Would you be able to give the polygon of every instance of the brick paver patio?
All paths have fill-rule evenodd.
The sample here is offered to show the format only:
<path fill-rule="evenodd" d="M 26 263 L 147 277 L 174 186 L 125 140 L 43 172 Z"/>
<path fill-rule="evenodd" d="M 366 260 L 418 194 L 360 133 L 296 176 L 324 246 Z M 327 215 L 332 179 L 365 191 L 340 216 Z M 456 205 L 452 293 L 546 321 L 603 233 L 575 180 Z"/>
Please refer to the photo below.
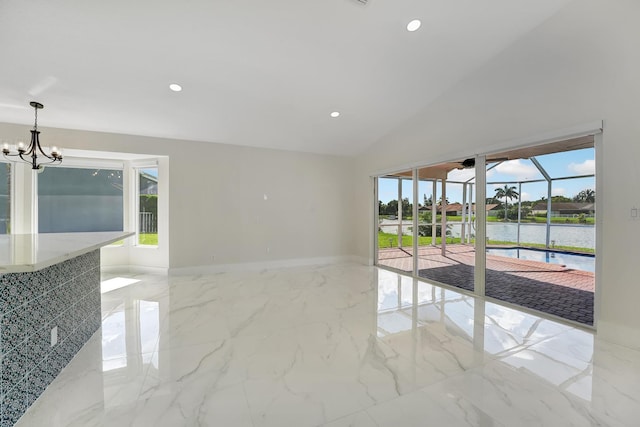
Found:
<path fill-rule="evenodd" d="M 560 265 L 534 261 L 530 261 L 487 254 L 486 295 L 498 299 L 589 325 L 593 325 L 594 273 L 570 269 Z M 447 245 L 446 255 L 442 256 L 440 248 L 430 246 L 418 248 L 418 276 L 473 291 L 475 252 L 473 246 L 459 245 Z M 379 265 L 386 266 L 411 273 L 413 266 L 412 248 L 393 248 L 379 250 Z"/>

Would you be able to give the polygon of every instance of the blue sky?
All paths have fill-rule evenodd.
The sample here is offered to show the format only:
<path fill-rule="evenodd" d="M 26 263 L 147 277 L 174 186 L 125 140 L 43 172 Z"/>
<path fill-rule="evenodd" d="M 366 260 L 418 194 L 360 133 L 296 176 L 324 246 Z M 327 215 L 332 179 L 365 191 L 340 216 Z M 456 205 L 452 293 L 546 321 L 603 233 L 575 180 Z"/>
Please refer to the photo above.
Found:
<path fill-rule="evenodd" d="M 141 169 L 141 171 L 157 178 L 158 176 L 158 169 L 157 167 L 155 168 L 147 168 Z"/>
<path fill-rule="evenodd" d="M 537 200 L 547 195 L 547 182 L 533 183 L 527 183 L 528 180 L 545 179 L 529 159 L 519 159 L 504 162 L 487 172 L 487 197 L 493 197 L 496 188 L 503 187 L 505 183 L 493 184 L 491 182 L 509 182 L 516 186 L 518 181 L 523 181 L 521 194 L 523 201 Z M 535 157 L 552 178 L 558 178 L 591 174 L 595 173 L 595 152 L 593 148 L 544 155 Z M 595 177 L 554 181 L 552 188 L 552 195 L 561 195 L 571 198 L 584 189 L 595 189 Z M 380 178 L 379 183 L 379 199 L 385 203 L 398 198 L 397 180 Z M 448 181 L 459 181 L 463 182 L 474 177 L 474 169 L 452 170 L 448 176 Z M 462 202 L 462 185 L 450 183 L 447 187 L 447 197 L 450 203 Z M 419 187 L 419 202 L 422 203 L 423 194 L 431 195 L 432 187 L 430 183 L 420 182 Z M 412 180 L 404 180 L 403 185 L 403 198 L 407 196 L 412 203 Z M 436 196 L 436 200 L 441 197 L 439 184 Z"/>

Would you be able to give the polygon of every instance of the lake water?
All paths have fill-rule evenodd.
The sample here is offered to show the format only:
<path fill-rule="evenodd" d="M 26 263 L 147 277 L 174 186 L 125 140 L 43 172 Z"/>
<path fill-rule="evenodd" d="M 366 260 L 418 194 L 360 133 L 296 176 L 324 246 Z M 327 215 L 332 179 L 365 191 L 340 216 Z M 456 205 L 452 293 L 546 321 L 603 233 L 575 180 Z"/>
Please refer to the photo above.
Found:
<path fill-rule="evenodd" d="M 555 246 L 568 246 L 595 249 L 595 226 L 587 225 L 551 225 L 550 232 L 550 239 L 555 241 Z M 517 224 L 493 223 L 487 223 L 487 235 L 490 240 L 495 240 L 517 242 Z M 546 244 L 546 224 L 520 224 L 520 243 L 533 243 Z"/>
<path fill-rule="evenodd" d="M 555 241 L 555 246 L 568 246 L 595 249 L 595 226 L 591 225 L 551 225 L 550 239 Z M 492 240 L 513 242 L 517 243 L 517 224 L 513 223 L 493 223 L 489 222 L 487 225 L 487 236 Z M 531 243 L 546 244 L 546 224 L 520 224 L 520 244 Z M 393 233 L 397 233 L 397 226 L 385 226 L 385 224 L 397 224 L 397 221 L 387 220 L 381 221 L 381 228 L 384 232 Z M 454 237 L 460 237 L 461 231 L 461 224 L 456 224 L 451 224 L 451 232 Z M 410 234 L 410 230 L 411 224 L 403 225 L 403 233 Z M 475 233 L 475 229 L 471 232 Z"/>

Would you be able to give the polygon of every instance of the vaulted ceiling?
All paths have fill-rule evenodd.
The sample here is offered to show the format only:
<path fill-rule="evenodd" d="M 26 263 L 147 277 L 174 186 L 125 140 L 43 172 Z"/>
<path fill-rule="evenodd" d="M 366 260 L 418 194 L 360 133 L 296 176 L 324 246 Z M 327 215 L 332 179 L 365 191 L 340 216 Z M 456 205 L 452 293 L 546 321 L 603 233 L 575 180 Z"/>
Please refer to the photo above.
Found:
<path fill-rule="evenodd" d="M 1 0 L 0 5 L 0 122 L 31 124 L 34 116 L 28 101 L 37 100 L 46 106 L 39 114 L 39 126 L 82 129 L 354 156 L 411 117 L 449 88 L 559 10 L 570 0 L 369 0 L 365 6 L 356 0 L 195 0 L 173 1 Z M 407 32 L 406 23 L 417 18 L 423 22 L 419 31 Z M 170 92 L 169 83 L 182 84 L 183 92 Z M 337 119 L 329 116 L 333 110 L 342 113 Z"/>

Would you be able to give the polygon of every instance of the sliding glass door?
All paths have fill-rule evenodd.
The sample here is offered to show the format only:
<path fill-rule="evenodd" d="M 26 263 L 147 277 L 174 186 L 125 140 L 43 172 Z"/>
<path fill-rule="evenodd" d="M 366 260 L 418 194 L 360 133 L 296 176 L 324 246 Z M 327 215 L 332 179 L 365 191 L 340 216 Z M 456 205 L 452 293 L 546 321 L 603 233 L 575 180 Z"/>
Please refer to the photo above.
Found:
<path fill-rule="evenodd" d="M 455 287 L 587 325 L 594 324 L 595 266 L 595 234 L 596 196 L 594 135 L 428 166 L 377 177 L 377 265 L 408 273 L 434 283 Z"/>
<path fill-rule="evenodd" d="M 488 164 L 487 183 L 487 217 L 486 296 L 592 326 L 594 318 L 595 270 L 595 151 L 592 138 L 571 144 L 563 143 L 528 148 L 528 158 L 519 158 L 518 151 L 499 154 L 505 159 Z M 577 145 L 577 149 L 566 149 Z"/>
<path fill-rule="evenodd" d="M 474 290 L 475 239 L 474 222 L 474 213 L 475 207 L 473 190 L 475 174 L 472 165 L 463 166 L 463 161 L 445 163 L 417 169 L 418 190 L 423 205 L 419 207 L 418 241 L 419 243 L 416 275 L 425 279 L 472 291 Z"/>
<path fill-rule="evenodd" d="M 378 207 L 377 242 L 377 257 L 379 265 L 405 272 L 413 273 L 413 186 L 412 171 L 407 171 L 377 178 Z"/>

